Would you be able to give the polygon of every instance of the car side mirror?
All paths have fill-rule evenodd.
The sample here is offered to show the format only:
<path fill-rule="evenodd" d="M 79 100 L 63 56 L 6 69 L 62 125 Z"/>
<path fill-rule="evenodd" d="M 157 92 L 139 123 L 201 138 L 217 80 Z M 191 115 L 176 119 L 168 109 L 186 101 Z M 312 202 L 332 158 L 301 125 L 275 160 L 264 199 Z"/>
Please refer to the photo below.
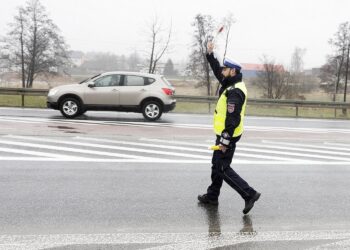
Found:
<path fill-rule="evenodd" d="M 88 87 L 91 88 L 95 87 L 95 84 L 93 83 L 88 83 Z"/>

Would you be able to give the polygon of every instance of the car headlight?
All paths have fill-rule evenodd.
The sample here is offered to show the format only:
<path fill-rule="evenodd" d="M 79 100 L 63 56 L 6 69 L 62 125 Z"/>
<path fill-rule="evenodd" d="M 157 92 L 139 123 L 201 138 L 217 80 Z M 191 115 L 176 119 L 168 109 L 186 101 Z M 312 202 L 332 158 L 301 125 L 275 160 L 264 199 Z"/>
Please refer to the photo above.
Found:
<path fill-rule="evenodd" d="M 57 89 L 51 89 L 48 94 L 48 96 L 52 96 L 56 94 L 58 91 Z"/>

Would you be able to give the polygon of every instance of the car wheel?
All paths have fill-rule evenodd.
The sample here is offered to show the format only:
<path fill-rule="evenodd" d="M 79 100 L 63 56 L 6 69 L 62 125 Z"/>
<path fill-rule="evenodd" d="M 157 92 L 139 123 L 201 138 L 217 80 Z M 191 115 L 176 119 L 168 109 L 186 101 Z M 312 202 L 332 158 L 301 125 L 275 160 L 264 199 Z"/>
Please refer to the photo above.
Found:
<path fill-rule="evenodd" d="M 77 99 L 73 98 L 67 98 L 63 100 L 62 100 L 60 104 L 60 110 L 63 116 L 64 116 L 67 118 L 73 118 L 81 114 L 82 112 L 82 107 L 80 103 Z"/>
<path fill-rule="evenodd" d="M 154 121 L 159 119 L 161 117 L 163 110 L 162 106 L 159 102 L 155 101 L 149 101 L 145 103 L 142 108 L 142 111 L 144 118 L 150 121 Z"/>

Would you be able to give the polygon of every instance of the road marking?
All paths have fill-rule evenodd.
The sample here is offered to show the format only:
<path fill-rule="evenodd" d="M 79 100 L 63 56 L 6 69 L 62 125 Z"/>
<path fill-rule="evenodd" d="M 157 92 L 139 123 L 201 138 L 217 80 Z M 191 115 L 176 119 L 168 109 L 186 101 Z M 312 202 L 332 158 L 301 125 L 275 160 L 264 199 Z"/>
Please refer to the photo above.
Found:
<path fill-rule="evenodd" d="M 12 122 L 17 121 L 26 123 L 45 122 L 58 122 L 68 124 L 100 125 L 128 126 L 144 127 L 148 127 L 167 128 L 167 127 L 178 128 L 197 129 L 212 130 L 212 125 L 208 124 L 191 124 L 173 123 L 151 122 L 128 122 L 108 120 L 107 121 L 85 120 L 74 120 L 60 119 L 38 118 L 16 117 L 0 116 L 4 121 Z M 343 133 L 347 134 L 350 133 L 350 129 L 324 128 L 315 128 L 301 127 L 297 128 L 293 127 L 264 126 L 249 126 L 245 126 L 245 131 L 258 131 L 262 132 L 266 131 L 275 132 L 288 132 L 311 133 L 315 134 L 334 133 Z"/>
<path fill-rule="evenodd" d="M 306 154 L 307 151 L 308 152 L 319 153 L 323 153 L 330 154 L 330 153 L 326 151 L 307 149 L 297 149 L 288 147 L 269 145 L 263 144 L 265 145 L 258 145 L 250 143 L 245 143 L 241 145 L 247 146 L 250 148 L 239 147 L 238 150 L 243 150 L 255 152 L 276 153 L 274 154 L 284 155 L 299 156 L 303 157 L 316 158 L 345 161 L 350 161 L 350 158 L 339 157 L 321 155 L 319 154 Z M 295 151 L 301 151 L 305 152 L 305 153 L 300 153 L 281 151 L 271 150 L 257 149 L 254 147 L 260 147 L 272 149 L 277 149 Z M 348 156 L 350 157 L 350 154 L 344 153 L 339 152 L 339 154 Z M 335 155 L 338 152 L 334 152 Z"/>
<path fill-rule="evenodd" d="M 63 158 L 68 156 L 60 154 L 52 153 L 48 153 L 35 151 L 19 149 L 10 148 L 0 147 L 0 151 L 2 152 L 13 153 L 29 155 L 39 156 L 43 157 L 58 158 Z M 78 159 L 80 160 L 84 158 L 82 157 L 78 157 L 72 156 L 71 159 Z M 34 158 L 32 159 L 36 159 L 38 158 Z"/>
<path fill-rule="evenodd" d="M 84 137 L 78 136 L 74 138 L 76 138 L 80 140 L 94 141 L 98 142 L 102 142 L 116 144 L 129 145 L 138 146 L 149 147 L 166 149 L 170 149 L 182 151 L 186 151 L 208 153 L 212 154 L 212 151 L 207 149 L 200 149 L 188 147 L 169 146 L 165 145 L 154 144 L 146 143 L 140 143 L 132 142 L 118 141 L 106 139 L 93 138 L 89 137 Z M 207 148 L 209 146 L 204 146 L 203 144 L 203 148 Z"/>
<path fill-rule="evenodd" d="M 211 150 L 197 149 L 192 146 L 194 146 L 206 148 L 209 146 L 208 145 L 202 144 L 195 144 L 187 143 L 183 145 L 190 145 L 193 147 L 183 147 L 159 145 L 148 144 L 142 143 L 135 143 L 119 141 L 114 141 L 102 139 L 91 138 L 77 137 L 77 138 L 85 140 L 89 140 L 105 142 L 109 142 L 113 143 L 130 145 L 141 146 L 153 147 L 169 149 L 182 150 L 184 150 L 192 152 L 201 152 L 213 154 Z M 291 160 L 296 160 L 293 158 L 289 158 L 283 157 L 273 156 L 254 154 L 247 154 L 239 152 L 235 156 L 242 157 L 257 158 L 262 159 L 286 161 Z M 163 143 L 167 141 L 162 141 Z"/>
<path fill-rule="evenodd" d="M 350 129 L 345 129 L 325 128 L 314 128 L 300 127 L 294 128 L 296 127 L 284 127 L 266 126 L 245 126 L 246 131 L 262 131 L 262 132 L 266 131 L 270 131 L 293 132 L 301 132 L 317 134 L 320 133 L 350 133 Z"/>
<path fill-rule="evenodd" d="M 266 153 L 272 153 L 272 154 L 296 156 L 321 159 L 337 160 L 345 162 L 349 161 L 350 163 L 350 158 L 338 157 L 327 156 L 321 155 L 314 155 L 298 153 L 289 152 L 285 152 L 286 147 L 279 147 L 281 149 L 283 149 L 283 151 L 271 150 L 257 149 L 253 147 L 274 148 L 278 148 L 278 147 L 279 146 L 263 145 L 248 143 L 244 143 L 246 142 L 242 143 L 238 144 L 243 146 L 237 146 L 237 152 L 236 156 L 241 156 L 254 157 L 253 155 L 249 154 L 243 154 L 239 151 L 255 152 Z M 145 141 L 150 141 L 160 143 L 166 143 L 180 145 L 185 145 L 202 146 L 203 144 L 183 142 L 179 141 L 168 141 L 164 140 L 156 139 L 141 138 L 140 140 Z M 293 161 L 298 160 L 294 158 L 282 157 L 277 157 L 279 158 L 274 158 L 276 159 L 289 161 Z M 264 156 L 269 157 L 276 157 L 278 156 L 273 156 L 259 155 L 259 157 L 263 158 Z M 314 160 L 309 160 L 310 164 Z M 303 160 L 304 163 L 308 160 Z M 244 145 L 248 146 L 250 147 L 244 147 Z"/>
<path fill-rule="evenodd" d="M 237 151 L 235 152 L 235 156 L 238 157 L 246 157 L 251 158 L 266 159 L 270 160 L 287 161 L 294 161 L 295 163 L 296 159 L 295 158 L 283 157 L 269 155 L 263 154 L 252 154 L 240 152 L 240 151 L 257 152 L 259 151 L 257 150 L 250 150 L 250 148 L 238 147 L 237 146 Z M 208 145 L 197 143 L 192 143 L 177 141 L 169 141 L 157 139 L 152 139 L 142 138 L 139 140 L 147 141 L 151 141 L 161 143 L 165 143 L 181 145 L 185 145 L 200 146 L 200 147 L 205 146 L 207 147 Z M 310 163 L 314 161 L 312 160 L 303 160 L 303 162 L 308 162 Z"/>
<path fill-rule="evenodd" d="M 37 155 L 43 157 L 56 158 L 52 159 L 45 158 L 42 160 L 51 161 L 70 161 L 93 162 L 113 162 L 148 163 L 152 162 L 157 163 L 178 163 L 201 164 L 210 164 L 211 156 L 211 151 L 207 150 L 208 143 L 206 144 L 178 141 L 171 141 L 155 139 L 140 138 L 141 143 L 114 140 L 85 137 L 76 137 L 74 138 L 81 141 L 75 141 L 70 137 L 67 141 L 23 136 L 8 135 L 0 138 L 0 144 L 4 144 L 11 145 L 69 152 L 75 153 L 88 154 L 83 156 L 72 156 L 59 154 L 51 155 L 49 153 L 30 151 L 26 151 L 29 155 Z M 299 164 L 309 164 L 322 165 L 327 163 L 319 159 L 336 160 L 343 164 L 350 164 L 350 158 L 315 155 L 301 153 L 285 152 L 288 147 L 247 143 L 242 143 L 243 147 L 241 146 L 237 148 L 236 156 L 233 160 L 233 164 L 249 164 L 264 165 L 268 164 L 272 165 Z M 128 151 L 124 154 L 94 150 L 81 149 L 71 146 L 93 147 L 91 148 Z M 134 155 L 135 152 L 147 154 L 160 155 L 177 156 L 177 159 L 172 159 Z M 204 153 L 208 156 L 181 153 L 172 151 L 185 151 L 194 149 L 199 153 Z M 19 156 L 17 160 L 42 161 L 33 157 L 27 157 Z M 92 158 L 91 155 L 109 156 L 114 158 L 108 159 Z M 0 160 L 5 161 L 15 160 L 16 157 L 11 157 L 1 156 Z M 282 156 L 268 155 L 273 154 L 291 156 L 301 156 L 305 159 L 301 159 Z M 7 148 L 7 152 L 18 153 L 25 151 L 16 151 L 16 149 Z M 48 145 L 42 143 L 63 144 L 70 147 L 62 147 L 55 145 Z M 128 145 L 133 147 L 107 145 L 105 143 Z M 331 163 L 327 162 L 328 165 L 338 165 L 333 160 Z M 149 143 L 142 143 L 142 141 L 157 143 L 157 145 L 153 145 Z M 26 141 L 40 142 L 42 144 L 25 142 Z M 88 143 L 85 141 L 93 141 L 101 143 Z M 10 139 L 14 139 L 17 141 L 4 140 L 4 138 Z M 277 148 L 282 150 L 270 150 L 265 148 L 277 149 Z M 149 148 L 162 149 L 160 150 L 150 150 Z M 194 158 L 193 160 L 183 158 Z M 256 154 L 260 152 L 265 154 Z M 142 148 L 137 147 L 146 147 L 146 149 Z M 181 145 L 179 146 L 171 146 L 173 145 Z M 264 149 L 256 149 L 262 147 Z M 307 158 L 317 158 L 315 159 L 309 159 Z M 242 153 L 245 151 L 249 153 Z"/>
<path fill-rule="evenodd" d="M 47 142 L 61 144 L 75 145 L 106 149 L 113 149 L 132 152 L 133 153 L 137 152 L 154 154 L 159 155 L 178 156 L 190 158 L 203 159 L 209 160 L 211 157 L 200 155 L 189 154 L 172 152 L 168 152 L 157 150 L 142 149 L 133 147 L 125 147 L 105 145 L 89 143 L 85 143 L 69 141 L 69 142 L 57 140 L 47 139 L 41 139 L 30 137 L 18 136 L 14 136 L 10 135 L 12 136 L 7 136 L 7 137 L 25 140 L 29 140 L 43 142 Z M 130 155 L 130 153 L 126 154 L 123 154 L 124 158 L 128 158 L 139 157 L 134 155 Z M 91 152 L 96 152 L 96 154 L 107 155 L 111 153 L 103 153 L 99 151 L 92 151 L 88 150 Z M 80 152 L 85 152 L 83 151 L 89 152 L 85 150 L 81 150 Z M 156 157 L 152 157 L 152 159 L 156 159 Z M 71 150 L 66 150 L 69 151 Z"/>
<path fill-rule="evenodd" d="M 125 158 L 144 159 L 151 159 L 148 157 L 144 157 L 131 155 L 114 153 L 104 152 L 92 150 L 78 149 L 74 148 L 64 147 L 45 145 L 22 142 L 9 141 L 1 139 L 0 139 L 0 144 L 4 144 L 11 145 L 29 147 L 35 148 L 46 149 L 56 150 L 69 152 L 84 153 L 89 154 L 106 156 L 119 157 Z M 72 143 L 67 142 L 64 144 L 68 144 L 72 145 Z M 83 158 L 87 158 L 85 157 L 80 157 Z"/>
<path fill-rule="evenodd" d="M 317 123 L 346 123 L 349 121 L 347 120 L 322 119 L 312 118 L 280 117 L 276 117 L 254 116 L 249 116 L 245 116 L 247 120 L 262 120 L 285 121 L 301 121 Z M 0 110 L 8 110 L 13 111 L 11 110 L 28 111 L 32 111 L 47 112 L 60 114 L 61 113 L 57 110 L 50 109 L 44 108 L 32 108 L 24 107 L 26 108 L 14 107 L 0 107 Z M 127 114 L 123 112 L 109 111 L 91 111 L 93 110 L 87 112 L 90 114 L 96 114 L 125 115 Z M 175 113 L 171 112 L 172 113 L 167 113 L 163 114 L 166 116 L 175 117 L 188 117 L 193 118 L 194 114 L 179 113 Z M 211 114 L 195 114 L 195 116 L 204 117 L 211 119 L 214 116 Z"/>
<path fill-rule="evenodd" d="M 324 144 L 336 146 L 347 147 L 345 148 L 339 149 L 341 150 L 345 150 L 350 151 L 350 144 L 339 143 L 335 143 L 325 142 Z"/>
<path fill-rule="evenodd" d="M 112 159 L 90 158 L 84 158 L 78 159 L 69 157 L 59 158 L 44 158 L 22 157 L 0 157 L 0 161 L 12 161 L 51 162 L 75 162 L 98 163 L 148 163 L 155 164 L 159 163 L 164 164 L 164 163 L 171 164 L 201 164 L 210 165 L 212 161 L 204 160 L 193 160 L 171 159 L 134 159 Z M 232 165 L 271 165 L 282 166 L 289 165 L 293 166 L 298 165 L 315 165 L 338 166 L 350 166 L 350 162 L 336 162 L 314 161 L 305 160 L 285 161 L 268 161 L 266 160 L 262 161 L 252 160 L 243 160 L 233 159 Z M 205 171 L 208 169 L 202 169 Z"/>
<path fill-rule="evenodd" d="M 345 151 L 350 151 L 350 144 L 343 144 L 335 143 L 323 142 L 323 144 L 329 145 L 340 146 L 344 146 L 347 148 L 338 148 L 326 146 L 317 145 L 300 143 L 295 143 L 283 142 L 266 140 L 262 140 L 263 143 L 265 143 L 279 145 L 284 145 L 302 147 L 307 148 L 326 149 L 328 150 L 326 152 L 330 152 L 329 150 L 334 151 L 338 153 L 340 153 L 340 152 L 334 150 Z M 350 155 L 350 154 L 346 153 L 344 154 Z"/>

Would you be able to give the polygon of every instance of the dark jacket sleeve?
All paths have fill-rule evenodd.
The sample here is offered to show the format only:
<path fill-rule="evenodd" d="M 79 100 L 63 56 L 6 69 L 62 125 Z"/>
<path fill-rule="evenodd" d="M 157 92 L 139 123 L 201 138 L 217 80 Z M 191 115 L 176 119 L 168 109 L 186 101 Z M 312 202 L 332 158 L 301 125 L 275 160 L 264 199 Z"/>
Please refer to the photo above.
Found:
<path fill-rule="evenodd" d="M 219 61 L 215 58 L 214 53 L 209 53 L 211 54 L 206 54 L 207 61 L 208 61 L 212 69 L 215 76 L 221 84 L 223 79 L 222 72 L 223 67 L 221 67 Z"/>
<path fill-rule="evenodd" d="M 239 126 L 241 119 L 240 115 L 246 96 L 240 89 L 236 88 L 235 89 L 229 90 L 226 92 L 227 98 L 227 110 L 225 124 L 225 128 L 223 132 L 226 132 L 232 137 L 234 133 L 234 130 Z"/>

